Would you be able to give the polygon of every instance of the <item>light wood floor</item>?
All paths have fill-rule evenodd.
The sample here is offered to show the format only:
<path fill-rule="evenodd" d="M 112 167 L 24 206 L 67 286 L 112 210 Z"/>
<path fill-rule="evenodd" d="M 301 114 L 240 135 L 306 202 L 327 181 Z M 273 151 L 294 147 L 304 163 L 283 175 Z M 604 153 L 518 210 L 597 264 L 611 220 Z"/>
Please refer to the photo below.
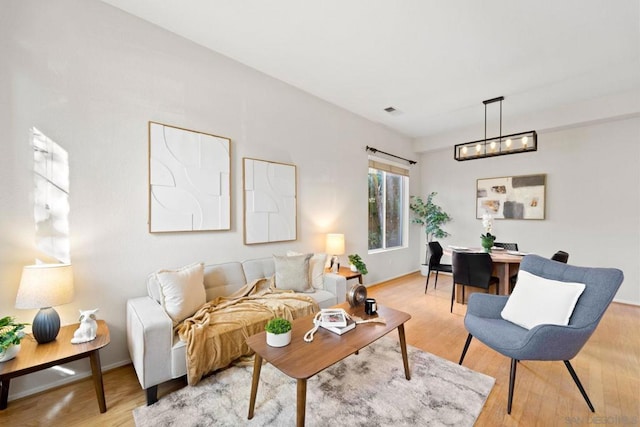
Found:
<path fill-rule="evenodd" d="M 519 364 L 512 415 L 506 415 L 509 369 L 509 360 L 474 340 L 471 345 L 464 362 L 465 366 L 496 378 L 496 383 L 477 422 L 477 426 L 492 426 L 621 425 L 640 425 L 640 307 L 613 303 L 610 307 L 593 336 L 572 363 L 595 406 L 596 414 L 591 413 L 562 362 L 523 362 Z M 132 367 L 128 365 L 105 373 L 104 382 L 108 410 L 104 415 L 99 412 L 92 383 L 89 379 L 10 402 L 8 408 L 0 413 L 0 425 L 5 426 L 103 426 L 133 426 L 132 409 L 145 404 L 144 392 L 140 387 Z M 424 295 L 424 278 L 417 273 L 369 289 L 369 295 L 377 298 L 378 302 L 410 313 L 413 317 L 405 326 L 408 344 L 457 363 L 467 334 L 462 323 L 466 306 L 455 304 L 453 314 L 449 313 L 451 285 L 450 277 L 440 275 L 437 291 L 434 292 L 432 276 L 428 294 Z M 176 380 L 160 386 L 159 395 L 164 395 L 184 386 L 183 380 Z"/>

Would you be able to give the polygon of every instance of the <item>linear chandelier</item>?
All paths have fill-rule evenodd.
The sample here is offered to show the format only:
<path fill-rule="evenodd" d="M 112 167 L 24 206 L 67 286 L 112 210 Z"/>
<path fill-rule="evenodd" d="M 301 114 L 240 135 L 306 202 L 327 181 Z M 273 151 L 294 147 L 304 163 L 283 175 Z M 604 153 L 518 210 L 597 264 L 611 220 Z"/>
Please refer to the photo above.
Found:
<path fill-rule="evenodd" d="M 485 124 L 484 139 L 455 145 L 454 148 L 454 158 L 458 161 L 462 161 L 483 158 L 534 151 L 537 151 L 537 132 L 531 131 L 507 135 L 502 136 L 502 102 L 505 98 L 501 96 L 493 99 L 483 101 L 485 108 Z M 495 102 L 500 102 L 500 133 L 498 137 L 487 138 L 487 105 Z"/>

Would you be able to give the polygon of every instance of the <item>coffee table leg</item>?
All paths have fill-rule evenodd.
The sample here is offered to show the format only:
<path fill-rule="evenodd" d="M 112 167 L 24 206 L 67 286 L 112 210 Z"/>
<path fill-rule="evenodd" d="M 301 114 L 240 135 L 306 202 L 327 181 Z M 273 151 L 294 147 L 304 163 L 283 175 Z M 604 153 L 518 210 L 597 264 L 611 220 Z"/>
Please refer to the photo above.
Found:
<path fill-rule="evenodd" d="M 307 379 L 297 379 L 297 418 L 296 423 L 297 427 L 304 427 L 305 423 L 306 399 Z"/>
<path fill-rule="evenodd" d="M 250 399 L 250 402 L 248 414 L 248 419 L 252 419 L 254 415 L 254 410 L 257 391 L 260 375 L 262 364 L 262 357 L 257 353 L 255 354 L 252 384 Z"/>
<path fill-rule="evenodd" d="M 98 401 L 100 413 L 103 413 L 107 411 L 106 404 L 102 375 L 100 358 L 99 353 L 99 349 L 91 352 L 89 356 L 95 390 Z"/>
<path fill-rule="evenodd" d="M 398 330 L 403 361 L 406 379 L 409 380 L 411 379 L 410 374 L 406 344 L 405 333 L 403 324 L 398 326 Z"/>

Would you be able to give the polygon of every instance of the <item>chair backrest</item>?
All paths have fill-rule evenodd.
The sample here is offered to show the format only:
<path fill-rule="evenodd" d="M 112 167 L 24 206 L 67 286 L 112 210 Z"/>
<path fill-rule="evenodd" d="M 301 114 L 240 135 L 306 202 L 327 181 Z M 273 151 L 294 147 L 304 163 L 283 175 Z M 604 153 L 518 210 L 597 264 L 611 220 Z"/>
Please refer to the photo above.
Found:
<path fill-rule="evenodd" d="M 518 251 L 518 244 L 516 243 L 510 243 L 494 242 L 494 246 L 497 247 L 504 248 L 502 249 L 509 250 Z"/>
<path fill-rule="evenodd" d="M 429 252 L 430 252 L 429 263 L 429 267 L 433 267 L 439 265 L 443 254 L 443 249 L 439 242 L 435 241 L 431 241 L 433 242 L 428 242 Z"/>
<path fill-rule="evenodd" d="M 585 289 L 575 307 L 569 323 L 573 327 L 590 329 L 592 333 L 607 308 L 613 299 L 624 278 L 622 270 L 612 268 L 597 268 L 573 266 L 552 261 L 536 255 L 528 255 L 523 258 L 519 269 L 541 277 L 558 281 L 584 283 Z"/>
<path fill-rule="evenodd" d="M 567 263 L 568 261 L 569 255 L 567 252 L 561 251 L 557 251 L 551 258 L 551 260 L 558 261 L 558 262 Z"/>
<path fill-rule="evenodd" d="M 468 285 L 488 289 L 489 287 L 493 265 L 491 257 L 488 253 L 480 253 L 460 252 L 454 251 L 452 257 L 453 280 L 455 284 Z"/>

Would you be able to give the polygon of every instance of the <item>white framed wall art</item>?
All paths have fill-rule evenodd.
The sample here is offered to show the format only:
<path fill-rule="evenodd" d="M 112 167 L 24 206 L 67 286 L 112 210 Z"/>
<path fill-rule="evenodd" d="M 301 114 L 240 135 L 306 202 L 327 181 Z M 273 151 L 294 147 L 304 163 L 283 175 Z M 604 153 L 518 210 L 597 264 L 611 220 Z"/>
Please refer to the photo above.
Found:
<path fill-rule="evenodd" d="M 230 161 L 231 140 L 228 138 L 149 121 L 149 233 L 168 232 L 229 230 L 231 228 Z"/>

